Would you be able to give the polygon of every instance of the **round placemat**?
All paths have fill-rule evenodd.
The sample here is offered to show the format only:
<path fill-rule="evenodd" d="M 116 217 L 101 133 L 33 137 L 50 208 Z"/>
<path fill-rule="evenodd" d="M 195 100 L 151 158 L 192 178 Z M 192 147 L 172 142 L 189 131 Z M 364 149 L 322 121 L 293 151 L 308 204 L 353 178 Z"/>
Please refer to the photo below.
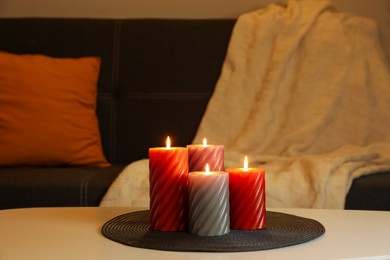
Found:
<path fill-rule="evenodd" d="M 149 211 L 138 211 L 121 215 L 114 218 L 105 223 L 102 228 L 102 232 L 104 236 L 112 240 L 126 245 L 143 248 L 173 251 L 194 251 L 217 252 L 230 252 L 251 251 L 272 249 L 294 245 L 306 242 L 315 239 L 325 233 L 325 229 L 323 225 L 315 220 L 283 213 L 266 211 L 266 229 L 250 231 L 232 230 L 227 235 L 215 236 L 201 236 L 193 235 L 187 232 L 167 232 L 151 231 L 149 221 Z"/>

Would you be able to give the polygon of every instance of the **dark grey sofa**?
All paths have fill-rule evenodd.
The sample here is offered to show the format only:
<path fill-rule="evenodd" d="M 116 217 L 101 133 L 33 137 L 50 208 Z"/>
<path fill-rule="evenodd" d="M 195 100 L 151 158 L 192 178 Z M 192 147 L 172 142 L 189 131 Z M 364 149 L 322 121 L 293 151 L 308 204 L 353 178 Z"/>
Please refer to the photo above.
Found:
<path fill-rule="evenodd" d="M 175 145 L 182 146 L 189 144 L 194 136 L 220 73 L 235 20 L 229 19 L 190 20 L 154 19 L 63 19 L 40 18 L 1 18 L 0 23 L 0 50 L 16 53 L 38 53 L 56 57 L 100 56 L 102 62 L 98 86 L 98 106 L 97 111 L 104 152 L 112 166 L 107 168 L 75 167 L 0 167 L 0 209 L 26 207 L 67 206 L 97 206 L 114 179 L 128 163 L 147 157 L 148 147 L 159 146 L 168 134 L 175 137 Z M 367 209 L 390 210 L 390 172 L 372 175 L 355 180 L 347 197 L 345 209 Z"/>

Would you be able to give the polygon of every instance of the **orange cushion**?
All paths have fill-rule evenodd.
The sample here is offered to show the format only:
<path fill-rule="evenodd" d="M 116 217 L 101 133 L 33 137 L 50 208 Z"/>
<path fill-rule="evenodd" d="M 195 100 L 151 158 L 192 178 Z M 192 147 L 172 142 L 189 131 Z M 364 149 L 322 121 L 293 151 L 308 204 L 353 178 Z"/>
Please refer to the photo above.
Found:
<path fill-rule="evenodd" d="M 0 165 L 5 166 L 30 165 L 41 166 L 70 165 L 96 166 L 103 167 L 110 166 L 103 154 L 96 112 L 97 83 L 100 66 L 100 58 L 96 57 L 70 58 L 54 58 L 41 55 L 17 55 L 0 51 Z"/>

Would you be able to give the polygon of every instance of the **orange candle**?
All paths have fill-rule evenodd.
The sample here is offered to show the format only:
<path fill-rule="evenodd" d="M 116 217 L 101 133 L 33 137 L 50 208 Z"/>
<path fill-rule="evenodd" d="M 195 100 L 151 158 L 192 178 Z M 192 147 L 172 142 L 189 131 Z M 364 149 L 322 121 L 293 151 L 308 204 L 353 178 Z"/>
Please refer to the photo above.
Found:
<path fill-rule="evenodd" d="M 152 230 L 159 231 L 176 231 L 185 230 L 187 227 L 188 205 L 188 153 L 187 148 L 177 147 L 171 147 L 169 136 L 166 147 L 149 148 L 149 162 L 150 202 L 150 225 Z"/>
<path fill-rule="evenodd" d="M 245 156 L 244 168 L 230 168 L 225 170 L 229 173 L 230 212 L 230 225 L 231 229 L 244 230 L 256 230 L 266 228 L 266 213 L 265 180 L 265 171 L 260 168 L 248 168 L 248 160 Z"/>

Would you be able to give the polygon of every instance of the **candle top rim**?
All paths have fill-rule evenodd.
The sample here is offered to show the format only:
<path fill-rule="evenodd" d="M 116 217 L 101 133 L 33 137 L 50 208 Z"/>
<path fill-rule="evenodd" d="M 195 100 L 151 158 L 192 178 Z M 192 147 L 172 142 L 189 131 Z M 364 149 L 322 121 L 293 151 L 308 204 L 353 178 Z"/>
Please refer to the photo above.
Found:
<path fill-rule="evenodd" d="M 247 171 L 245 171 L 245 168 L 243 167 L 239 167 L 235 168 L 226 168 L 225 171 L 230 172 L 228 171 L 241 172 L 246 172 L 257 171 L 265 172 L 265 169 L 264 168 L 254 167 L 249 167 L 248 166 Z"/>
<path fill-rule="evenodd" d="M 193 174 L 208 175 L 219 175 L 228 174 L 228 172 L 224 171 L 209 171 L 209 173 L 206 173 L 206 171 L 192 171 L 190 172 L 189 173 L 189 174 Z"/>
<path fill-rule="evenodd" d="M 188 145 L 187 146 L 187 147 L 192 146 L 207 147 L 213 146 L 216 147 L 222 147 L 225 145 L 217 144 L 205 144 L 207 145 L 199 144 L 190 144 Z"/>
<path fill-rule="evenodd" d="M 149 150 L 151 149 L 158 150 L 173 150 L 184 149 L 188 149 L 185 147 L 168 147 L 170 148 L 164 147 L 153 147 L 149 148 Z"/>

